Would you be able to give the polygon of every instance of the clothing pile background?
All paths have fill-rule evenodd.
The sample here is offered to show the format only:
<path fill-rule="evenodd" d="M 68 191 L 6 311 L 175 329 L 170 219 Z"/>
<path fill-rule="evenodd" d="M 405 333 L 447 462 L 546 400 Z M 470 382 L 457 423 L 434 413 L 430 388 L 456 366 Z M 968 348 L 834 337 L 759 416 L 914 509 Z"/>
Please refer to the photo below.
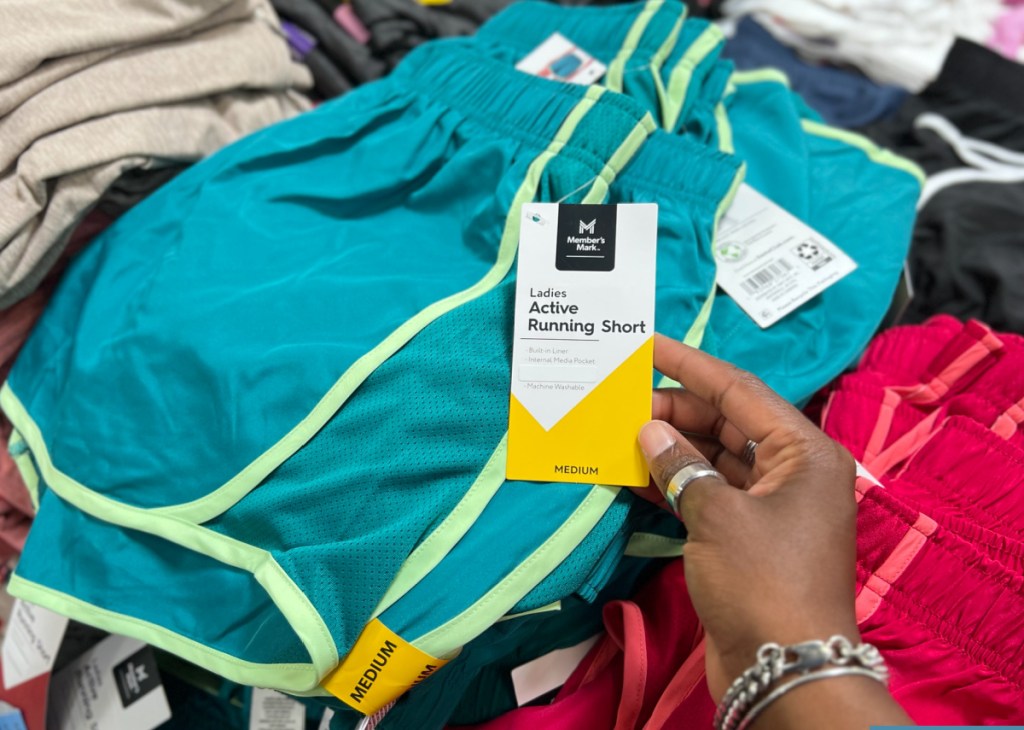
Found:
<path fill-rule="evenodd" d="M 99 3 L 70 9 L 17 2 L 2 11 L 17 31 L 0 56 L 0 367 L 5 375 L 33 331 L 0 400 L 17 427 L 0 422 L 13 456 L 0 452 L 0 545 L 10 555 L 23 547 L 34 507 L 42 506 L 11 591 L 109 630 L 133 635 L 139 618 L 163 630 L 140 637 L 244 684 L 308 690 L 345 655 L 372 616 L 435 654 L 460 654 L 371 723 L 383 728 L 488 727 L 708 727 L 713 709 L 703 677 L 703 633 L 691 609 L 665 614 L 658 606 L 688 607 L 679 554 L 681 526 L 630 495 L 591 485 L 559 485 L 556 493 L 501 480 L 517 210 L 524 200 L 659 203 L 658 329 L 752 371 L 793 403 L 802 403 L 865 354 L 855 374 L 842 376 L 809 410 L 878 477 L 859 479 L 858 619 L 894 668 L 893 691 L 917 722 L 1021 721 L 1020 520 L 1012 487 L 1021 478 L 1018 337 L 946 317 L 873 335 L 882 323 L 923 321 L 940 311 L 1022 333 L 1019 280 L 1024 271 L 1024 86 L 1022 5 L 1014 2 L 862 3 L 851 9 L 813 1 L 579 3 L 376 0 L 228 0 L 201 4 L 148 0 L 110 20 Z M 859 269 L 774 326 L 762 331 L 715 283 L 715 223 L 742 181 L 838 244 Z M 604 629 L 605 635 L 550 705 L 516 709 L 510 669 Z M 598 89 L 525 78 L 511 67 L 556 31 L 610 67 Z M 505 589 L 520 564 L 576 520 L 576 532 L 513 593 Z M 292 583 L 312 610 L 301 622 L 282 592 L 264 594 L 268 565 Z M 888 310 L 906 259 L 916 295 L 906 313 Z M 175 723 L 203 716 L 210 697 L 185 690 Z M 355 728 L 359 714 L 329 699 L 333 728 Z M 229 504 L 216 496 L 243 478 L 251 483 Z M 292 446 L 253 472 L 278 437 Z M 472 504 L 478 513 L 457 533 L 448 526 Z M 246 597 L 227 605 L 198 584 Z M 129 570 L 104 560 L 112 552 L 131 557 Z M 225 711 L 221 726 L 245 723 L 237 712 Z M 325 700 L 307 700 L 315 724 Z M 187 640 L 215 651 L 200 659 Z"/>

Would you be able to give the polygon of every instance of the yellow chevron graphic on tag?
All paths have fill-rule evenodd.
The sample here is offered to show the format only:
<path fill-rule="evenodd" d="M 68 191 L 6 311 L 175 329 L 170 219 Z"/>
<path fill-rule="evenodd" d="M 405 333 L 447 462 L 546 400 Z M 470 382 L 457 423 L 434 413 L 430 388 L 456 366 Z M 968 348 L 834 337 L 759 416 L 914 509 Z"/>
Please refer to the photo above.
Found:
<path fill-rule="evenodd" d="M 651 417 L 651 392 L 653 357 L 653 337 L 645 342 L 589 394 L 549 430 L 545 430 L 515 396 L 511 396 L 506 477 L 517 480 L 567 482 L 587 482 L 618 486 L 648 486 L 649 473 L 636 439 L 640 429 Z"/>

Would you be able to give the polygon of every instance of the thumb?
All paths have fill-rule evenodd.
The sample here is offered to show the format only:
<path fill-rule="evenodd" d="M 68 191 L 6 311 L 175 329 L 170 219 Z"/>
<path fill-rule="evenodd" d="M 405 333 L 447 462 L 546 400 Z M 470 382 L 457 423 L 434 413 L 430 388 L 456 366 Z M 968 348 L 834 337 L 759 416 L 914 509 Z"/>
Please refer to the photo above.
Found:
<path fill-rule="evenodd" d="M 642 428 L 638 437 L 639 444 L 645 456 L 654 481 L 665 496 L 667 504 L 685 522 L 690 521 L 686 518 L 692 515 L 692 505 L 702 495 L 706 496 L 709 491 L 729 487 L 722 476 L 693 445 L 674 428 L 666 422 L 655 420 L 649 422 Z"/>

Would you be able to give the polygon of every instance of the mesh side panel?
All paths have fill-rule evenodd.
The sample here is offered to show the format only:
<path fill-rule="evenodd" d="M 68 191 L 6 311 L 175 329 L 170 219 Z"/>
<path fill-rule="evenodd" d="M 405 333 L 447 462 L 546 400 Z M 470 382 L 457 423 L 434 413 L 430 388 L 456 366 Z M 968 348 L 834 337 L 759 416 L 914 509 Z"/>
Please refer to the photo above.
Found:
<path fill-rule="evenodd" d="M 317 606 L 344 655 L 410 551 L 447 515 L 476 477 L 507 428 L 513 282 L 511 275 L 495 290 L 432 323 L 370 376 L 340 411 L 305 447 L 273 473 L 262 485 L 208 526 L 273 552 L 282 566 Z"/>
<path fill-rule="evenodd" d="M 603 517 L 587 536 L 565 560 L 515 606 L 510 613 L 532 610 L 565 598 L 578 591 L 591 575 L 601 568 L 602 558 L 613 559 L 617 563 L 620 556 L 604 556 L 608 547 L 622 528 L 629 512 L 629 496 L 625 493 L 621 493 Z"/>

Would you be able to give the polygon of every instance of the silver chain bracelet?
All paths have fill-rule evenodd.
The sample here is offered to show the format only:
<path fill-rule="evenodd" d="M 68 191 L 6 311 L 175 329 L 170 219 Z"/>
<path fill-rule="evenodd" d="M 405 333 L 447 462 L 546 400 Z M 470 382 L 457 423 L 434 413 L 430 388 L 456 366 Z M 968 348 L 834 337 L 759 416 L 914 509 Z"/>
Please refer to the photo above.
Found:
<path fill-rule="evenodd" d="M 820 679 L 842 676 L 866 676 L 887 685 L 888 671 L 880 654 L 874 646 L 864 643 L 854 646 L 846 637 L 835 635 L 825 641 L 815 640 L 787 646 L 771 643 L 764 644 L 758 649 L 755 664 L 743 672 L 730 686 L 718 707 L 714 720 L 715 730 L 744 730 L 773 702 L 799 685 Z M 795 679 L 779 686 L 777 681 L 790 675 L 798 675 Z"/>

